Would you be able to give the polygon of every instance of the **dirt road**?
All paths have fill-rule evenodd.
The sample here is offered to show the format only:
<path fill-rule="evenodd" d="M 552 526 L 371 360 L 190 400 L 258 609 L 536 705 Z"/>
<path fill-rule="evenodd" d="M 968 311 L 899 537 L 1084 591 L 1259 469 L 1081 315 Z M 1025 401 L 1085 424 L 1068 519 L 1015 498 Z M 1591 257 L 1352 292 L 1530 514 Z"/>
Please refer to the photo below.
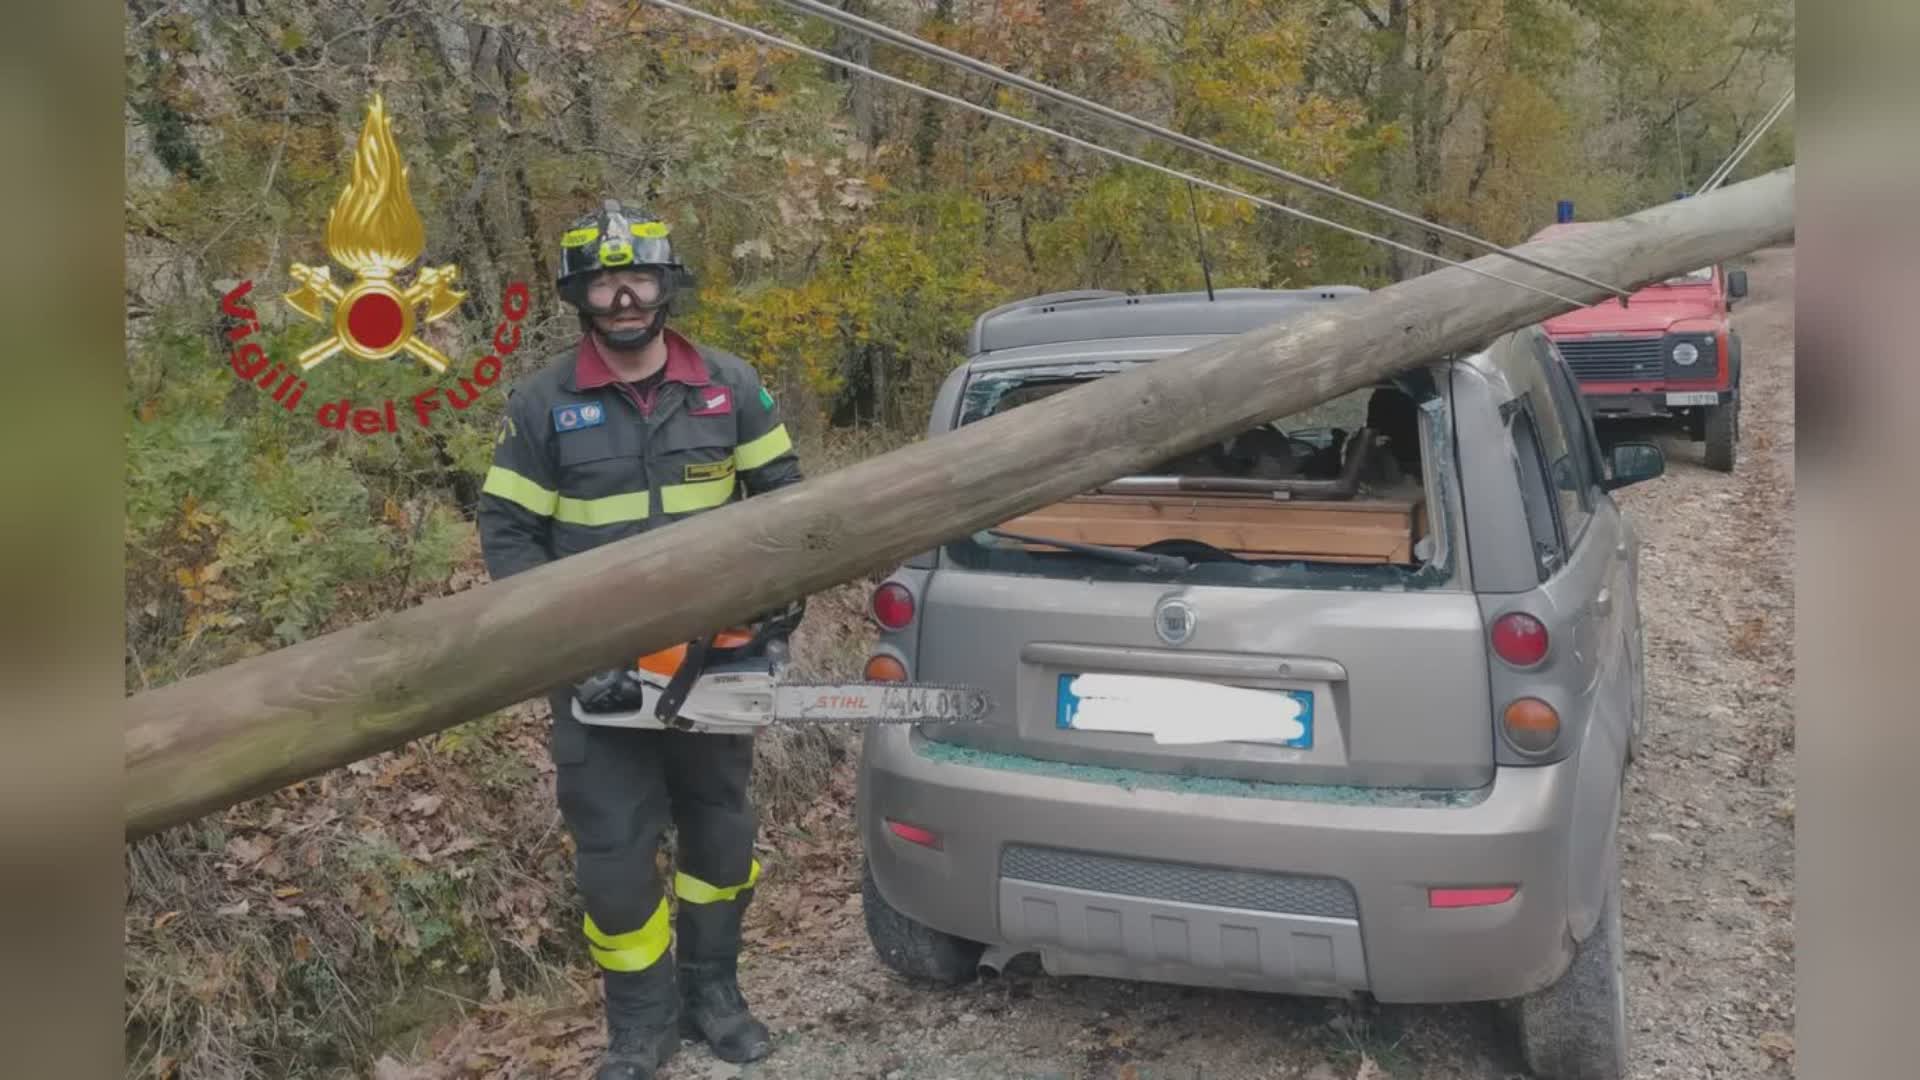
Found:
<path fill-rule="evenodd" d="M 1734 314 L 1746 344 L 1742 458 L 1730 476 L 1704 469 L 1699 445 L 1668 439 L 1669 476 L 1621 494 L 1647 546 L 1641 600 L 1646 613 L 1652 724 L 1644 758 L 1626 795 L 1624 894 L 1636 1077 L 1650 1079 L 1791 1076 L 1793 836 L 1792 655 L 1793 252 L 1773 249 L 1748 260 L 1752 295 Z M 689 1046 L 670 1067 L 666 1080 L 744 1076 L 849 1080 L 1250 1080 L 1254 1078 L 1478 1080 L 1525 1076 L 1493 1007 L 1366 1008 L 1314 1000 L 1043 976 L 1026 970 L 946 993 L 901 984 L 877 963 L 861 928 L 850 774 L 844 767 L 813 819 L 763 838 L 776 870 L 755 909 L 742 984 L 777 1035 L 777 1055 L 742 1071 Z M 506 1007 L 441 1034 L 414 1067 L 388 1070 L 393 1077 L 570 1076 L 593 1055 L 598 1022 L 584 986 L 574 1002 Z"/>

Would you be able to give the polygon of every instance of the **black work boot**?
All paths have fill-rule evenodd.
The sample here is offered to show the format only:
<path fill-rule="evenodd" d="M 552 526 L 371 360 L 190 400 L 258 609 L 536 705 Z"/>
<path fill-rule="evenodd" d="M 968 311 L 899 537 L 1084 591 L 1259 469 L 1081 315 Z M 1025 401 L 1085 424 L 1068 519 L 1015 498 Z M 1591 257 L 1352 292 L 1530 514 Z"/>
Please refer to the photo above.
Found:
<path fill-rule="evenodd" d="M 651 1080 L 680 1047 L 679 998 L 671 954 L 640 972 L 602 971 L 609 1042 L 594 1080 Z"/>
<path fill-rule="evenodd" d="M 704 904 L 681 902 L 677 914 L 677 946 L 682 998 L 681 1035 L 707 1042 L 718 1058 L 739 1065 L 767 1057 L 772 1048 L 768 1029 L 751 1014 L 737 983 L 737 960 L 741 942 L 742 919 L 750 893 L 734 899 Z"/>

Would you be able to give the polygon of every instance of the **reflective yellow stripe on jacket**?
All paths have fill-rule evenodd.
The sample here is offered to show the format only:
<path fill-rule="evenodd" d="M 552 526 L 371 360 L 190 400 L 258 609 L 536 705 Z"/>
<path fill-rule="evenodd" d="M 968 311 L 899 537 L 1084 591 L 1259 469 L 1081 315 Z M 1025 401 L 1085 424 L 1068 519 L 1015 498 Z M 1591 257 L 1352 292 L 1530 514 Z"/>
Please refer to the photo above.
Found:
<path fill-rule="evenodd" d="M 739 470 L 751 470 L 765 465 L 792 449 L 792 442 L 785 425 L 781 423 L 763 435 L 737 446 L 734 454 Z"/>
<path fill-rule="evenodd" d="M 642 927 L 637 930 L 610 936 L 598 928 L 590 913 L 585 917 L 583 930 L 590 943 L 590 953 L 595 962 L 607 970 L 625 972 L 641 971 L 650 967 L 665 954 L 671 943 L 671 928 L 668 902 L 663 896 L 657 909 Z"/>
<path fill-rule="evenodd" d="M 490 468 L 483 485 L 483 492 L 502 498 L 541 516 L 572 524 L 594 526 L 644 520 L 649 516 L 649 494 L 645 491 L 626 493 L 591 499 L 576 499 L 562 496 L 515 472 L 497 465 Z"/>
<path fill-rule="evenodd" d="M 558 498 L 553 516 L 559 521 L 586 526 L 596 526 L 643 520 L 649 516 L 649 494 L 645 490 L 590 499 Z"/>
<path fill-rule="evenodd" d="M 540 516 L 553 516 L 558 498 L 557 492 L 550 490 L 511 470 L 495 465 L 490 468 L 485 478 L 482 491 L 515 503 Z"/>
<path fill-rule="evenodd" d="M 728 475 L 714 480 L 689 483 L 665 485 L 661 488 L 662 511 L 667 514 L 681 514 L 713 508 L 725 504 L 735 491 L 736 477 L 730 470 Z"/>
<path fill-rule="evenodd" d="M 675 875 L 675 894 L 686 903 L 704 904 L 734 900 L 742 893 L 756 884 L 760 876 L 761 866 L 756 858 L 752 863 L 747 881 L 730 887 L 718 887 L 682 872 Z"/>

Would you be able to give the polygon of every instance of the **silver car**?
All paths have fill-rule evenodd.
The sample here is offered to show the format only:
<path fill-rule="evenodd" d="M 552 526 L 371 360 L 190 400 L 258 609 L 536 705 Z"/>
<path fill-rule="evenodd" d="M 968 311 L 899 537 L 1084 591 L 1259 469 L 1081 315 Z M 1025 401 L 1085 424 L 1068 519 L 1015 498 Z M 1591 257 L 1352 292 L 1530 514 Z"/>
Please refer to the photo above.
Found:
<path fill-rule="evenodd" d="M 1575 381 L 1544 332 L 1534 326 L 908 560 L 872 596 L 882 634 L 869 674 L 988 688 L 999 710 L 986 724 L 875 728 L 865 739 L 859 790 L 868 934 L 886 965 L 913 978 L 953 984 L 1032 952 L 1050 973 L 1416 1003 L 1502 1000 L 1515 1006 L 1523 1054 L 1538 1077 L 1612 1079 L 1624 1075 L 1626 1049 L 1617 838 L 1623 773 L 1640 742 L 1645 710 L 1635 531 L 1608 492 L 1664 472 L 1658 448 L 1626 442 L 1603 454 Z M 1100 292 L 1054 294 L 1003 306 L 975 321 L 967 360 L 942 387 L 929 426 L 935 435 L 1067 388 L 1350 298 L 1357 288 L 1133 296 Z"/>

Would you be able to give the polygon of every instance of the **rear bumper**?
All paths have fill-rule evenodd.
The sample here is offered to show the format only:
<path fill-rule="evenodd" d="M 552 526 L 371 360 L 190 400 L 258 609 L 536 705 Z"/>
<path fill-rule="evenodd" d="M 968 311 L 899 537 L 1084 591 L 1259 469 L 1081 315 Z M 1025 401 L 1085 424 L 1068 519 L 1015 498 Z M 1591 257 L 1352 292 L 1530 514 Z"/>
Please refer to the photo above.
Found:
<path fill-rule="evenodd" d="M 1566 841 L 1577 758 L 1537 768 L 1500 768 L 1488 792 L 1465 806 L 1380 806 L 1348 799 L 1302 800 L 1150 789 L 929 757 L 918 735 L 890 727 L 868 735 L 860 780 L 860 826 L 875 882 L 888 903 L 918 922 L 970 940 L 1040 953 L 1048 971 L 1329 996 L 1364 990 L 1387 1002 L 1489 1001 L 1515 997 L 1553 982 L 1569 962 Z M 1428 904 L 1430 887 L 1519 886 L 1515 897 L 1497 906 L 1437 909 Z M 886 818 L 919 826 L 940 835 L 939 850 L 903 840 L 886 829 Z"/>

